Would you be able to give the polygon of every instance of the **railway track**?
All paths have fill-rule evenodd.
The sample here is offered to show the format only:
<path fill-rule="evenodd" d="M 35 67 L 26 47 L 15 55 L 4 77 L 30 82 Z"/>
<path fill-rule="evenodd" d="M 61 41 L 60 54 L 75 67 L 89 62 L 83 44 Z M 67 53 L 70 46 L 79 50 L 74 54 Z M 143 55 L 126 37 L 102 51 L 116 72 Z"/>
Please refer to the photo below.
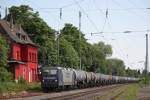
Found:
<path fill-rule="evenodd" d="M 88 96 L 88 98 L 93 97 L 97 95 L 105 95 L 105 93 L 103 92 L 113 89 L 118 88 L 123 85 L 113 85 L 111 86 L 107 86 L 99 88 L 97 88 L 90 90 L 86 91 L 73 94 L 63 96 L 63 95 L 58 97 L 48 98 L 44 100 L 73 100 L 82 99 L 86 98 L 86 100 L 87 100 L 87 98 Z"/>
<path fill-rule="evenodd" d="M 33 94 L 31 98 L 31 95 L 25 96 L 23 96 L 19 98 L 18 97 L 16 98 L 8 98 L 6 99 L 17 100 L 82 100 L 80 99 L 85 100 L 83 99 L 88 100 L 88 99 L 90 100 L 94 97 L 98 96 L 102 96 L 105 95 L 112 90 L 115 89 L 120 88 L 118 87 L 123 86 L 123 84 L 116 84 L 118 85 L 113 85 L 101 87 L 90 88 L 77 90 L 65 91 L 60 92 L 56 93 L 46 93 L 46 94 L 44 93 L 39 95 L 33 96 Z"/>
<path fill-rule="evenodd" d="M 124 90 L 120 91 L 119 93 L 112 97 L 111 98 L 110 100 L 116 100 L 116 98 L 120 96 L 120 95 L 124 93 Z"/>

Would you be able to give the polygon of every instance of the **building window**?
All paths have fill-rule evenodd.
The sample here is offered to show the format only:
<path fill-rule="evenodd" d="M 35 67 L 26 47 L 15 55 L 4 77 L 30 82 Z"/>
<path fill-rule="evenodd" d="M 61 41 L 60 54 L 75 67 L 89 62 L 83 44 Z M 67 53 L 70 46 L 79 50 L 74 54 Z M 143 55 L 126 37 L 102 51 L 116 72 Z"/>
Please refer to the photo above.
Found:
<path fill-rule="evenodd" d="M 36 62 L 37 62 L 37 57 L 36 53 L 29 52 L 29 61 Z"/>
<path fill-rule="evenodd" d="M 27 36 L 25 35 L 21 35 L 21 33 L 16 33 L 16 35 L 19 39 L 23 40 L 27 40 Z"/>
<path fill-rule="evenodd" d="M 34 61 L 34 53 L 32 53 L 32 61 Z"/>
<path fill-rule="evenodd" d="M 37 54 L 35 54 L 35 59 L 37 63 Z"/>
<path fill-rule="evenodd" d="M 27 40 L 27 37 L 24 35 L 22 35 L 22 40 Z"/>
<path fill-rule="evenodd" d="M 17 60 L 21 59 L 20 58 L 20 52 L 18 51 L 17 50 L 16 55 Z"/>
<path fill-rule="evenodd" d="M 17 36 L 20 40 L 21 36 L 20 33 L 16 33 Z"/>
<path fill-rule="evenodd" d="M 35 53 L 34 52 L 33 57 L 34 59 L 33 59 L 35 63 Z"/>
<path fill-rule="evenodd" d="M 32 60 L 31 53 L 29 53 L 29 60 L 31 61 Z"/>
<path fill-rule="evenodd" d="M 34 53 L 33 56 L 33 61 L 36 62 L 36 53 Z"/>
<path fill-rule="evenodd" d="M 37 61 L 36 58 L 36 52 L 35 55 L 35 63 Z"/>

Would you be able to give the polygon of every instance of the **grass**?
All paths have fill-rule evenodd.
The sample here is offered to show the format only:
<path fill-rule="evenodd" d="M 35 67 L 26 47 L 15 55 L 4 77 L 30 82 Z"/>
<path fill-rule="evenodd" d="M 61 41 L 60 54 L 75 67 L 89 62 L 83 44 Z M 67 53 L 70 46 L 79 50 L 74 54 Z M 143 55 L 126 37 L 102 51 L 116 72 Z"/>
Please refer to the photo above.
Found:
<path fill-rule="evenodd" d="M 27 88 L 28 87 L 24 84 L 19 84 L 12 82 L 6 82 L 8 83 L 4 82 L 6 83 L 0 83 L 0 93 L 4 93 L 8 92 L 6 93 L 13 92 L 18 92 L 23 90 Z"/>
<path fill-rule="evenodd" d="M 29 91 L 41 91 L 42 89 L 41 88 L 41 84 L 39 83 L 31 83 L 33 84 L 29 84 L 26 90 Z"/>
<path fill-rule="evenodd" d="M 12 82 L 6 82 L 8 83 L 4 82 L 6 83 L 0 83 L 0 94 L 4 93 L 8 93 L 15 92 L 16 93 L 22 91 L 40 91 L 41 90 L 41 86 L 40 83 L 34 83 L 28 84 L 24 84 Z"/>
<path fill-rule="evenodd" d="M 138 84 L 128 84 L 130 85 L 125 85 L 120 87 L 116 89 L 114 89 L 110 91 L 107 91 L 109 92 L 104 95 L 100 97 L 94 98 L 94 100 L 136 100 L 136 98 L 138 94 L 139 88 L 140 90 L 140 85 Z"/>
<path fill-rule="evenodd" d="M 136 100 L 140 87 L 139 84 L 131 84 L 133 85 L 128 85 L 125 89 L 125 90 L 122 94 L 118 96 L 116 100 Z"/>
<path fill-rule="evenodd" d="M 145 77 L 141 79 L 141 81 L 139 83 L 141 87 L 150 86 L 150 75 L 148 76 L 145 78 Z"/>

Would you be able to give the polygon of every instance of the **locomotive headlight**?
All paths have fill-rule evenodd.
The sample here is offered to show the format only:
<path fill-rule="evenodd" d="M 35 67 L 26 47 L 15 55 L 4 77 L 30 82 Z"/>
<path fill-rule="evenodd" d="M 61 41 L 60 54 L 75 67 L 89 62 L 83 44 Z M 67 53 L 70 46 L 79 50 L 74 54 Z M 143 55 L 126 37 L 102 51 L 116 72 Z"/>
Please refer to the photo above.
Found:
<path fill-rule="evenodd" d="M 44 78 L 42 81 L 44 82 Z"/>
<path fill-rule="evenodd" d="M 57 80 L 54 81 L 57 82 Z"/>

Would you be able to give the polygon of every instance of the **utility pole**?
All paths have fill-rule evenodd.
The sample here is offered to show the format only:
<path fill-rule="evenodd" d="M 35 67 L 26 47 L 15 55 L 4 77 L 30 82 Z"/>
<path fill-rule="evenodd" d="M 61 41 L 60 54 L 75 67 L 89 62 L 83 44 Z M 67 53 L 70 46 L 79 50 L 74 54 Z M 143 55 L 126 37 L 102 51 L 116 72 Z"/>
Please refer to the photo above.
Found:
<path fill-rule="evenodd" d="M 56 32 L 56 36 L 57 46 L 57 65 L 59 65 L 60 55 L 59 57 L 60 51 L 59 53 L 60 47 L 60 29 L 62 16 L 62 8 L 58 9 L 60 10 L 59 16 L 59 20 L 60 19 L 58 32 Z"/>
<path fill-rule="evenodd" d="M 58 31 L 54 34 L 56 34 L 56 40 L 57 52 L 57 65 L 59 65 L 59 31 Z"/>
<path fill-rule="evenodd" d="M 46 50 L 42 45 L 42 50 L 43 50 L 42 54 L 43 58 L 42 56 L 43 65 L 46 65 Z"/>
<path fill-rule="evenodd" d="M 1 19 L 1 11 L 0 12 L 0 21 Z M 1 9 L 1 5 L 0 8 Z"/>
<path fill-rule="evenodd" d="M 8 14 L 8 10 L 6 6 L 5 11 L 5 20 L 7 21 Z"/>
<path fill-rule="evenodd" d="M 81 54 L 81 33 L 79 33 L 79 63 L 80 68 L 80 70 L 82 65 Z M 82 14 L 81 16 L 81 11 L 79 11 L 79 32 L 81 31 L 81 18 Z"/>
<path fill-rule="evenodd" d="M 148 34 L 146 34 L 146 52 L 145 65 L 145 86 L 146 84 L 148 71 Z"/>

